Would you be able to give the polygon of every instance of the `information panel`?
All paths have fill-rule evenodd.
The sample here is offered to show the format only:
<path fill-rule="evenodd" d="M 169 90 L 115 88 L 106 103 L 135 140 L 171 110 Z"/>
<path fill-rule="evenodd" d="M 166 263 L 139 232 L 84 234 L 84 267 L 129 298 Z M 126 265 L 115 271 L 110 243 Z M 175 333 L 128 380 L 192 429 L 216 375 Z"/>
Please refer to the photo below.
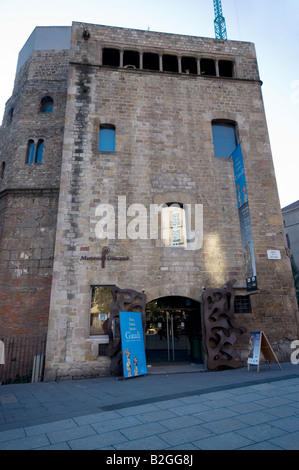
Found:
<path fill-rule="evenodd" d="M 142 321 L 142 317 L 140 312 L 120 312 L 120 319 L 121 341 L 122 346 L 123 372 L 124 378 L 129 378 L 147 374 L 147 370 Z"/>
<path fill-rule="evenodd" d="M 253 365 L 257 365 L 259 364 L 260 354 L 261 336 L 261 332 L 259 331 L 257 332 L 252 332 L 250 333 L 249 346 L 248 360 L 248 364 Z"/>
<path fill-rule="evenodd" d="M 266 336 L 263 331 L 258 331 L 256 332 L 252 332 L 250 333 L 248 358 L 247 362 L 249 371 L 250 365 L 257 365 L 257 370 L 259 373 L 260 357 L 261 352 L 270 368 L 270 360 L 277 362 L 280 369 L 282 369 L 280 364 Z"/>

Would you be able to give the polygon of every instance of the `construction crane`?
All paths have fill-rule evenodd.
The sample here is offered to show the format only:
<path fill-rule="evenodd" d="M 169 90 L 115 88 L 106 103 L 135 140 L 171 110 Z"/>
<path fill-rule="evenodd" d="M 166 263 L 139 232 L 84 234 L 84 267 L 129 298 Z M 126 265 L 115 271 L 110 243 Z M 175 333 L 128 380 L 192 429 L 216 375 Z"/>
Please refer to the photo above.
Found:
<path fill-rule="evenodd" d="M 215 35 L 216 39 L 228 40 L 227 39 L 227 35 L 225 19 L 223 15 L 222 9 L 222 5 L 221 0 L 213 0 L 214 6 L 215 19 L 214 21 Z"/>

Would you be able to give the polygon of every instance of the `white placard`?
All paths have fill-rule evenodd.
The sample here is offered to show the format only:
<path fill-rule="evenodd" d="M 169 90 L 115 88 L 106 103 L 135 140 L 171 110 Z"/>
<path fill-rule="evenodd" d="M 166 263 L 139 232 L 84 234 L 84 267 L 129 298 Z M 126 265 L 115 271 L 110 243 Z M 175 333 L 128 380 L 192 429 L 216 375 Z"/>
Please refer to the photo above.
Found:
<path fill-rule="evenodd" d="M 267 255 L 268 259 L 281 259 L 281 254 L 280 250 L 267 250 Z"/>

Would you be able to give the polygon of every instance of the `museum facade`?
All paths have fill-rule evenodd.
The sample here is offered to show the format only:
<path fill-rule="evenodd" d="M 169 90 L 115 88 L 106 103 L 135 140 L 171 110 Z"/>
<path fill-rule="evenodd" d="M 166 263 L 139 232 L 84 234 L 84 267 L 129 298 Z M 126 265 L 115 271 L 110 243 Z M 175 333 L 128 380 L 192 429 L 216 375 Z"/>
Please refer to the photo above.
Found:
<path fill-rule="evenodd" d="M 74 22 L 71 27 L 36 28 L 20 53 L 13 93 L 7 103 L 1 130 L 0 228 L 1 240 L 1 318 L 3 334 L 30 335 L 47 334 L 45 380 L 119 373 L 119 311 L 140 311 L 143 319 L 146 355 L 148 364 L 183 362 L 209 364 L 210 359 L 221 367 L 245 363 L 250 331 L 264 330 L 280 361 L 290 359 L 290 342 L 297 338 L 298 312 L 276 183 L 254 44 L 250 43 L 145 31 Z"/>

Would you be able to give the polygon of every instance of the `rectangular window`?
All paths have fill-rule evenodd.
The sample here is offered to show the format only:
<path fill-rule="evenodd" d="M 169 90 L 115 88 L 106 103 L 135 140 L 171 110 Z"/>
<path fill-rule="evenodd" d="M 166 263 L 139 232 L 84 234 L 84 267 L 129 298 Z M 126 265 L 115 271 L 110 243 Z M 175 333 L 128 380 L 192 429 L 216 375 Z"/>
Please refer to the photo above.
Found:
<path fill-rule="evenodd" d="M 102 61 L 103 65 L 118 67 L 120 66 L 120 52 L 118 49 L 108 48 L 104 48 L 103 51 L 103 57 Z"/>
<path fill-rule="evenodd" d="M 200 61 L 200 65 L 201 73 L 202 75 L 215 76 L 216 76 L 216 69 L 215 60 L 211 59 L 202 58 Z"/>
<path fill-rule="evenodd" d="M 230 158 L 232 154 L 236 148 L 236 139 L 235 126 L 233 125 L 225 124 L 225 125 L 213 123 L 212 127 L 214 148 L 215 156 L 217 158 Z"/>
<path fill-rule="evenodd" d="M 219 66 L 219 76 L 224 77 L 233 77 L 234 67 L 234 65 L 232 61 L 226 60 L 220 60 L 218 64 Z"/>
<path fill-rule="evenodd" d="M 110 307 L 112 300 L 112 293 L 111 286 L 91 286 L 91 299 L 90 322 L 90 336 L 101 335 L 107 335 L 107 323 L 110 316 Z"/>
<path fill-rule="evenodd" d="M 115 150 L 115 126 L 107 124 L 104 124 L 100 126 L 99 145 L 99 150 L 102 151 L 109 151 L 114 152 Z"/>
<path fill-rule="evenodd" d="M 243 296 L 237 296 L 236 294 L 234 305 L 235 313 L 250 313 L 252 312 L 251 305 L 250 297 L 249 295 Z"/>
<path fill-rule="evenodd" d="M 166 247 L 187 247 L 186 220 L 185 211 L 181 204 L 172 203 L 165 205 L 162 210 L 162 231 L 163 245 Z"/>

